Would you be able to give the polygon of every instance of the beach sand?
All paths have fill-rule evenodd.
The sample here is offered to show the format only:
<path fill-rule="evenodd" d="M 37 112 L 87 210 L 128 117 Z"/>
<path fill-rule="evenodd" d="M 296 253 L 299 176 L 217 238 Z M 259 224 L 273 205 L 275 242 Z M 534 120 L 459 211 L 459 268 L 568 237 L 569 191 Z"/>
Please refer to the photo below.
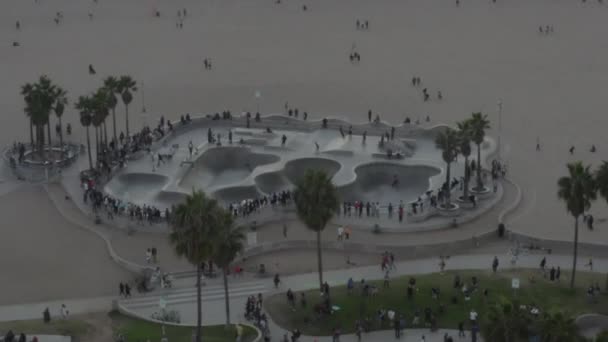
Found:
<path fill-rule="evenodd" d="M 96 236 L 64 221 L 41 187 L 25 187 L 0 198 L 0 206 L 2 214 L 2 248 L 0 264 L 3 274 L 3 280 L 0 286 L 0 305 L 53 300 L 80 298 L 95 296 L 117 294 L 118 282 L 133 282 L 134 276 L 112 261 L 108 254 L 103 241 Z"/>
<path fill-rule="evenodd" d="M 478 110 L 488 114 L 494 128 L 488 133 L 497 137 L 498 115 L 497 101 L 503 99 L 502 128 L 503 158 L 508 164 L 509 176 L 522 187 L 524 200 L 509 228 L 532 235 L 571 241 L 573 221 L 557 198 L 557 179 L 566 173 L 565 163 L 577 160 L 598 165 L 608 149 L 604 136 L 608 121 L 605 92 L 608 79 L 608 44 L 603 37 L 608 30 L 608 5 L 600 5 L 596 1 L 540 0 L 533 2 L 521 0 L 463 0 L 458 8 L 453 1 L 427 0 L 332 0 L 285 0 L 278 6 L 271 0 L 145 0 L 107 0 L 74 2 L 67 0 L 4 0 L 0 5 L 0 108 L 0 145 L 29 139 L 28 125 L 18 87 L 44 73 L 68 90 L 72 104 L 77 96 L 92 92 L 106 75 L 130 74 L 141 86 L 130 107 L 132 129 L 157 121 L 161 115 L 173 120 L 186 113 L 213 113 L 228 109 L 237 114 L 244 110 L 272 113 L 282 112 L 286 102 L 315 118 L 336 116 L 363 121 L 369 108 L 386 120 L 398 125 L 406 116 L 423 119 L 429 114 L 433 123 L 456 123 Z M 600 199 L 590 212 L 596 216 L 596 231 L 581 230 L 580 241 L 607 244 L 608 232 L 602 219 L 606 218 L 606 205 Z M 411 77 L 419 76 L 433 98 L 439 89 L 445 99 L 423 103 L 421 90 L 411 86 Z M 65 114 L 64 123 L 72 122 L 77 140 L 83 142 L 76 112 L 70 107 Z M 370 20 L 370 31 L 355 31 L 355 20 Z M 188 8 L 182 29 L 176 29 L 178 9 Z M 348 56 L 353 47 L 362 56 L 359 65 L 349 63 Z M 555 32 L 549 35 L 539 34 L 538 26 L 553 25 Z M 124 130 L 123 106 L 118 105 L 119 130 Z M 214 70 L 204 71 L 203 58 L 211 58 Z M 58 27 L 52 20 L 59 10 L 65 18 Z M 6 219 L 11 207 L 0 205 L 0 215 Z M 35 200 L 40 193 L 17 193 Z M 97 75 L 88 75 L 88 64 L 94 65 Z M 537 137 L 543 146 L 540 152 L 534 151 Z M 571 144 L 577 147 L 573 157 L 567 151 Z M 588 151 L 592 143 L 599 149 L 594 155 Z M 15 20 L 21 21 L 21 32 L 14 29 Z M 147 116 L 141 114 L 144 94 Z M 258 103 L 253 95 L 257 90 L 262 94 Z M 153 16 L 155 8 L 161 12 L 160 19 Z M 305 13 L 300 9 L 304 2 L 309 8 Z M 16 39 L 22 46 L 10 46 Z M 11 194 L 2 200 L 10 203 Z"/>

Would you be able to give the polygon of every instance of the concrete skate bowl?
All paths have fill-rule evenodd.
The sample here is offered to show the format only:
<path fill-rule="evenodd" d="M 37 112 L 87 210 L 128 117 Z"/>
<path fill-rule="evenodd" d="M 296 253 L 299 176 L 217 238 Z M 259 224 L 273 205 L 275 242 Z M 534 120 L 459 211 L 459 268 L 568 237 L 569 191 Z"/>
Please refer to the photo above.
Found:
<path fill-rule="evenodd" d="M 604 331 L 608 331 L 608 316 L 604 315 L 596 314 L 585 314 L 576 318 L 575 322 L 579 329 L 579 333 L 583 336 L 587 338 L 595 338 L 599 334 Z"/>
<path fill-rule="evenodd" d="M 119 198 L 125 201 L 139 201 L 148 200 L 154 197 L 169 181 L 168 177 L 156 174 L 140 173 L 126 173 L 113 178 L 104 188 L 105 192 L 114 197 Z"/>
<path fill-rule="evenodd" d="M 338 189 L 343 200 L 348 201 L 380 202 L 381 206 L 385 206 L 388 203 L 398 204 L 401 200 L 405 203 L 415 200 L 430 188 L 430 178 L 437 175 L 442 171 L 434 167 L 419 165 L 404 165 L 380 162 L 382 163 L 372 163 L 361 165 L 355 169 L 356 178 L 354 182 Z M 396 185 L 392 186 L 394 181 L 396 181 Z"/>
<path fill-rule="evenodd" d="M 258 188 L 261 192 L 269 195 L 273 193 L 279 192 L 283 190 L 288 190 L 293 188 L 293 184 L 285 177 L 283 171 L 276 171 L 274 172 L 269 172 L 258 175 L 254 180 Z"/>
<path fill-rule="evenodd" d="M 334 176 L 341 168 L 341 164 L 331 159 L 320 158 L 316 158 L 303 158 L 291 160 L 285 164 L 284 173 L 287 180 L 293 184 L 296 184 L 299 180 L 303 178 L 307 170 L 311 169 L 316 170 L 321 170 L 327 173 L 330 178 Z"/>
<path fill-rule="evenodd" d="M 212 197 L 225 204 L 240 202 L 246 199 L 254 199 L 259 197 L 261 195 L 256 186 L 236 186 L 232 187 L 229 187 L 218 190 L 212 193 Z"/>
<path fill-rule="evenodd" d="M 185 202 L 187 195 L 183 193 L 171 191 L 162 191 L 157 194 L 154 200 L 155 205 L 160 208 L 169 208 L 175 205 L 175 206 L 181 203 Z"/>
<path fill-rule="evenodd" d="M 254 153 L 245 147 L 215 147 L 204 152 L 194 163 L 192 167 L 185 175 L 178 185 L 183 188 L 189 190 L 193 188 L 203 189 L 212 185 L 215 186 L 228 185 L 240 181 L 249 176 L 256 167 L 263 165 L 271 164 L 280 161 L 279 157 L 275 155 Z"/>

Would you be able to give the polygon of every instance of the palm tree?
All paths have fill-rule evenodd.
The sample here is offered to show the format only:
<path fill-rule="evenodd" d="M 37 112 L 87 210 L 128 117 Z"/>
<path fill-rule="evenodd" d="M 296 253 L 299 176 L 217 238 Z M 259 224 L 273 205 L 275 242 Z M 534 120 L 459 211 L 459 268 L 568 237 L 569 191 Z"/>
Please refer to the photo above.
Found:
<path fill-rule="evenodd" d="M 68 101 L 66 96 L 67 94 L 65 90 L 57 86 L 55 94 L 55 100 L 54 111 L 59 121 L 59 135 L 61 150 L 63 154 L 63 132 L 62 119 L 61 119 Z"/>
<path fill-rule="evenodd" d="M 113 130 L 113 139 L 116 143 L 118 141 L 117 138 L 116 119 L 115 112 L 117 101 L 116 94 L 118 91 L 119 82 L 117 78 L 113 76 L 108 76 L 104 81 L 104 87 L 108 90 L 109 94 L 109 101 L 108 105 L 112 112 Z"/>
<path fill-rule="evenodd" d="M 567 316 L 560 312 L 551 314 L 546 312 L 540 323 L 541 342 L 579 341 L 581 337 L 578 332 L 578 327 L 573 318 Z"/>
<path fill-rule="evenodd" d="M 125 106 L 125 110 L 126 116 L 125 115 L 126 125 L 126 131 L 127 137 L 130 136 L 129 131 L 129 122 L 128 105 L 132 102 L 133 98 L 132 92 L 137 91 L 136 82 L 129 76 L 121 76 L 118 82 L 118 91 L 121 95 L 122 102 Z"/>
<path fill-rule="evenodd" d="M 50 114 L 53 109 L 55 102 L 55 97 L 56 87 L 47 76 L 41 76 L 36 84 L 27 83 L 21 87 L 21 94 L 24 98 L 25 106 L 24 111 L 29 118 L 31 123 L 34 127 L 36 132 L 36 142 L 41 159 L 44 159 L 44 126 L 50 123 Z M 47 132 L 50 134 L 50 125 Z M 50 136 L 49 138 L 49 146 L 51 143 Z"/>
<path fill-rule="evenodd" d="M 603 198 L 608 202 L 608 161 L 603 161 L 599 168 L 595 171 L 595 180 L 597 188 L 599 195 Z"/>
<path fill-rule="evenodd" d="M 562 200 L 566 203 L 567 212 L 575 218 L 574 233 L 573 265 L 570 283 L 570 288 L 574 287 L 577 260 L 578 246 L 578 235 L 579 217 L 591 208 L 591 201 L 596 199 L 596 189 L 594 180 L 589 166 L 585 166 L 580 162 L 566 164 L 570 175 L 562 177 L 558 180 L 558 198 Z"/>
<path fill-rule="evenodd" d="M 196 342 L 201 342 L 201 328 L 202 320 L 201 297 L 201 269 L 200 265 L 213 257 L 214 245 L 214 234 L 216 234 L 218 227 L 225 222 L 224 212 L 220 210 L 216 200 L 210 199 L 201 191 L 193 190 L 192 194 L 187 196 L 184 202 L 178 205 L 171 216 L 171 232 L 169 236 L 170 242 L 173 246 L 176 253 L 179 257 L 183 257 L 196 267 L 197 283 L 196 281 L 197 293 L 197 317 Z"/>
<path fill-rule="evenodd" d="M 476 187 L 473 189 L 480 191 L 484 188 L 482 181 L 481 172 L 481 144 L 483 143 L 485 136 L 485 131 L 490 128 L 490 123 L 486 116 L 480 112 L 476 112 L 478 113 L 473 113 L 469 123 L 470 124 L 471 134 L 472 141 L 477 145 L 477 165 L 476 169 L 477 181 Z"/>
<path fill-rule="evenodd" d="M 489 307 L 482 325 L 481 330 L 484 340 L 496 342 L 522 342 L 528 340 L 528 331 L 531 324 L 531 319 L 526 310 L 520 308 L 518 302 L 512 302 L 502 296 L 495 304 Z"/>
<path fill-rule="evenodd" d="M 451 173 L 451 163 L 455 161 L 458 154 L 459 142 L 458 132 L 451 128 L 447 128 L 446 130 L 438 134 L 435 141 L 436 147 L 442 151 L 442 158 L 446 165 L 446 180 L 443 187 L 445 194 L 445 200 L 444 202 L 445 208 L 451 208 L 451 197 L 450 195 L 451 191 L 450 187 Z"/>
<path fill-rule="evenodd" d="M 469 120 L 465 120 L 457 124 L 458 128 L 459 142 L 459 153 L 463 155 L 464 159 L 464 176 L 463 197 L 462 195 L 464 201 L 468 201 L 469 197 L 470 168 L 469 161 L 469 157 L 472 151 L 471 146 L 471 133 Z"/>
<path fill-rule="evenodd" d="M 215 246 L 212 259 L 217 266 L 222 268 L 222 272 L 225 298 L 226 322 L 226 327 L 230 326 L 230 312 L 228 280 L 228 275 L 231 264 L 244 247 L 245 236 L 242 228 L 234 225 L 232 214 L 229 212 L 224 211 L 222 215 L 222 220 L 218 226 L 215 236 Z"/>
<path fill-rule="evenodd" d="M 75 109 L 79 110 L 80 116 L 80 124 L 86 128 L 86 133 L 88 156 L 89 164 L 91 171 L 93 168 L 91 153 L 90 139 L 89 128 L 92 123 L 92 111 L 91 98 L 84 96 L 80 96 L 75 104 Z"/>
<path fill-rule="evenodd" d="M 316 233 L 319 282 L 321 290 L 323 286 L 323 270 L 321 240 L 321 233 L 325 228 L 328 222 L 339 208 L 339 201 L 336 188 L 327 173 L 321 170 L 307 169 L 304 176 L 297 181 L 294 197 L 298 216 L 308 228 Z"/>

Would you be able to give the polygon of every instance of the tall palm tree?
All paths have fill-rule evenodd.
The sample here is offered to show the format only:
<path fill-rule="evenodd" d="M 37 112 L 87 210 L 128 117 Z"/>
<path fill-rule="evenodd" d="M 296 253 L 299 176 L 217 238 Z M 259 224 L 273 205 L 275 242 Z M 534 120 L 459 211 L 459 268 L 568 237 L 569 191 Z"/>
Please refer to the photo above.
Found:
<path fill-rule="evenodd" d="M 75 109 L 79 110 L 80 118 L 80 122 L 82 126 L 86 128 L 86 135 L 88 156 L 89 164 L 90 169 L 93 170 L 93 166 L 91 153 L 91 149 L 89 128 L 92 123 L 92 110 L 91 99 L 86 96 L 80 96 L 75 104 Z"/>
<path fill-rule="evenodd" d="M 436 147 L 442 151 L 442 158 L 446 165 L 446 180 L 443 187 L 445 192 L 444 198 L 445 198 L 444 204 L 446 208 L 451 208 L 451 190 L 450 186 L 451 176 L 451 163 L 455 161 L 457 157 L 459 149 L 459 137 L 458 132 L 451 128 L 447 128 L 446 130 L 438 134 L 435 141 Z"/>
<path fill-rule="evenodd" d="M 546 313 L 543 317 L 540 323 L 541 340 L 542 342 L 581 341 L 581 337 L 579 334 L 577 326 L 574 319 L 560 312 L 555 313 Z"/>
<path fill-rule="evenodd" d="M 64 112 L 66 106 L 68 102 L 67 95 L 66 91 L 60 87 L 57 87 L 54 95 L 55 97 L 55 102 L 53 110 L 58 119 L 59 123 L 59 135 L 61 150 L 63 154 L 63 135 L 62 116 Z"/>
<path fill-rule="evenodd" d="M 119 82 L 117 78 L 113 76 L 108 76 L 104 81 L 104 87 L 108 90 L 109 94 L 109 101 L 108 105 L 112 112 L 113 132 L 113 141 L 118 142 L 117 137 L 116 120 L 115 111 L 116 107 L 118 100 L 117 102 L 116 94 L 118 91 Z"/>
<path fill-rule="evenodd" d="M 459 147 L 459 152 L 464 158 L 464 174 L 463 197 L 462 195 L 464 201 L 468 201 L 469 197 L 470 168 L 469 161 L 469 157 L 472 151 L 471 146 L 471 132 L 469 120 L 465 120 L 458 123 Z"/>
<path fill-rule="evenodd" d="M 215 246 L 212 259 L 216 265 L 222 269 L 223 282 L 225 298 L 226 322 L 226 327 L 230 326 L 230 304 L 229 300 L 228 275 L 231 264 L 244 247 L 245 236 L 242 228 L 234 225 L 232 213 L 224 211 L 222 215 L 220 223 L 217 228 L 215 236 L 214 246 Z"/>
<path fill-rule="evenodd" d="M 489 307 L 482 324 L 481 331 L 485 341 L 502 342 L 522 342 L 528 340 L 528 331 L 532 321 L 526 310 L 520 308 L 518 302 L 512 302 L 502 296 L 495 304 Z"/>
<path fill-rule="evenodd" d="M 41 159 L 44 158 L 44 129 L 45 125 L 50 124 L 50 114 L 55 103 L 55 91 L 56 87 L 47 76 L 41 76 L 36 83 L 27 83 L 21 87 L 21 94 L 24 98 L 25 106 L 24 111 L 30 120 L 36 131 L 36 142 Z M 47 132 L 50 134 L 50 125 Z M 49 146 L 51 143 L 50 136 L 49 138 Z"/>
<path fill-rule="evenodd" d="M 486 115 L 485 115 L 480 112 L 475 112 L 477 113 L 472 113 L 472 116 L 469 121 L 471 132 L 471 136 L 472 140 L 477 146 L 477 164 L 476 171 L 477 179 L 475 190 L 479 191 L 483 190 L 483 184 L 481 174 L 481 145 L 484 141 L 485 135 L 486 130 L 490 128 L 490 123 Z"/>
<path fill-rule="evenodd" d="M 177 206 L 171 216 L 171 232 L 169 236 L 170 243 L 172 244 L 175 252 L 179 257 L 183 257 L 196 267 L 197 280 L 196 284 L 197 290 L 197 317 L 196 342 L 201 342 L 202 311 L 201 304 L 201 269 L 200 265 L 213 257 L 214 245 L 214 235 L 217 231 L 217 227 L 224 222 L 225 218 L 216 201 L 207 197 L 203 192 L 194 190 L 191 194 L 186 197 L 185 201 Z"/>
<path fill-rule="evenodd" d="M 133 98 L 133 92 L 137 91 L 136 83 L 130 76 L 126 76 L 122 75 L 118 82 L 118 90 L 121 95 L 122 102 L 125 106 L 125 112 L 126 132 L 127 136 L 130 136 L 129 129 L 129 120 L 128 105 L 132 102 Z"/>
<path fill-rule="evenodd" d="M 316 233 L 319 283 L 321 290 L 323 286 L 323 268 L 321 242 L 321 233 L 325 228 L 328 222 L 339 208 L 339 201 L 337 191 L 335 186 L 326 172 L 321 170 L 307 169 L 304 176 L 297 181 L 294 197 L 298 216 L 308 228 Z"/>
<path fill-rule="evenodd" d="M 595 180 L 597 188 L 599 195 L 603 198 L 608 202 L 608 161 L 603 161 L 599 168 L 595 171 Z"/>
<path fill-rule="evenodd" d="M 566 205 L 567 212 L 571 214 L 575 219 L 574 232 L 573 264 L 570 284 L 570 288 L 574 288 L 577 261 L 578 245 L 578 239 L 579 217 L 591 208 L 591 201 L 596 199 L 596 191 L 595 182 L 589 166 L 585 166 L 580 162 L 575 162 L 567 164 L 569 175 L 562 177 L 558 180 L 558 198 L 564 201 Z"/>
<path fill-rule="evenodd" d="M 106 120 L 109 116 L 110 102 L 110 93 L 107 88 L 101 87 L 94 94 L 96 113 L 98 115 L 101 122 L 100 129 L 103 128 L 103 145 L 107 145 L 107 141 Z"/>

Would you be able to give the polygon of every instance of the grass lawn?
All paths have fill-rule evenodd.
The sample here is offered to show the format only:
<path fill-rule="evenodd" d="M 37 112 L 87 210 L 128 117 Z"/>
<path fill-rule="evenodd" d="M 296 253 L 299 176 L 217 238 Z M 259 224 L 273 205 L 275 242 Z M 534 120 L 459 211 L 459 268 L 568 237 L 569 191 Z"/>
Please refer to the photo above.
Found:
<path fill-rule="evenodd" d="M 332 287 L 330 291 L 333 305 L 341 309 L 328 316 L 317 318 L 313 311 L 313 307 L 320 302 L 319 290 L 306 291 L 307 307 L 302 309 L 299 299 L 301 294 L 296 293 L 297 305 L 295 311 L 290 307 L 284 293 L 265 299 L 265 307 L 275 322 L 284 328 L 291 329 L 298 328 L 306 335 L 329 335 L 337 326 L 344 332 L 353 333 L 356 319 L 368 316 L 372 319 L 372 330 L 390 329 L 389 324 L 381 325 L 375 316 L 379 309 L 392 310 L 404 315 L 407 323 L 405 328 L 412 328 L 412 319 L 416 310 L 420 310 L 420 321 L 424 321 L 424 311 L 428 306 L 436 315 L 439 328 L 457 328 L 459 322 L 464 322 L 467 328 L 468 314 L 473 307 L 478 313 L 480 324 L 483 324 L 485 310 L 500 297 L 515 298 L 522 304 L 537 306 L 542 311 L 563 311 L 570 315 L 593 312 L 608 315 L 608 299 L 604 287 L 606 276 L 597 273 L 577 272 L 576 288 L 570 291 L 569 286 L 568 272 L 562 272 L 561 283 L 554 283 L 544 279 L 538 270 L 515 270 L 511 271 L 500 271 L 495 275 L 485 271 L 453 271 L 443 274 L 415 275 L 417 289 L 411 301 L 407 299 L 407 285 L 410 277 L 392 278 L 389 289 L 384 289 L 382 280 L 370 282 L 379 288 L 379 293 L 374 297 L 363 297 L 358 283 L 359 279 L 354 279 L 357 285 L 351 295 L 347 294 L 346 286 Z M 462 281 L 471 284 L 471 277 L 476 276 L 479 282 L 479 290 L 472 294 L 470 301 L 465 301 L 461 290 L 453 287 L 454 278 L 457 273 Z M 589 303 L 586 291 L 590 284 L 598 282 L 604 293 L 596 297 L 598 303 Z M 511 287 L 511 278 L 520 278 L 520 288 L 515 295 Z M 433 299 L 431 295 L 431 287 L 439 287 L 440 295 L 438 299 Z M 437 314 L 440 303 L 445 306 L 444 314 Z M 484 298 L 483 289 L 488 289 L 488 297 Z M 457 304 L 451 302 L 452 297 L 457 297 Z"/>
<path fill-rule="evenodd" d="M 151 341 L 160 341 L 162 334 L 162 330 L 161 325 L 128 317 L 116 312 L 109 313 L 114 326 L 114 332 L 119 332 L 125 337 L 127 342 L 145 342 L 149 339 Z M 203 340 L 207 342 L 231 342 L 235 341 L 236 332 L 234 326 L 226 329 L 224 325 L 218 325 L 214 326 L 205 326 L 202 328 L 203 336 Z M 165 326 L 165 333 L 171 342 L 192 342 L 193 327 L 185 327 Z M 243 341 L 253 341 L 257 336 L 256 330 L 243 325 Z"/>
<path fill-rule="evenodd" d="M 95 328 L 88 323 L 81 320 L 73 319 L 64 320 L 58 319 L 53 319 L 48 324 L 43 322 L 42 318 L 34 320 L 24 320 L 18 321 L 0 322 L 0 334 L 4 335 L 8 330 L 12 330 L 17 335 L 24 331 L 29 338 L 32 336 L 37 334 L 46 335 L 60 335 L 76 337 L 82 337 Z"/>

